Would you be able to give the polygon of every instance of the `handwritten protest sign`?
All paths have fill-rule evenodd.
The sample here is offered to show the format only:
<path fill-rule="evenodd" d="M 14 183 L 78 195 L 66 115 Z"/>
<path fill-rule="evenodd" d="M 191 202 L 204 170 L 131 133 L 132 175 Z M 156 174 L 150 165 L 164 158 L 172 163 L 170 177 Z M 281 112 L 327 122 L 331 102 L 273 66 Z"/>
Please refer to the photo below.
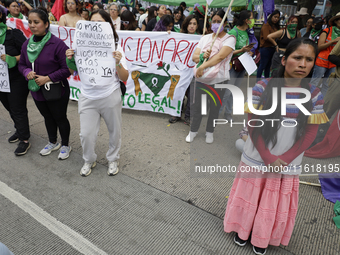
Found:
<path fill-rule="evenodd" d="M 113 30 L 108 22 L 93 22 L 81 20 L 77 22 L 74 41 L 75 43 L 75 59 L 79 75 L 82 82 L 89 85 L 109 85 L 113 83 L 115 74 L 115 60 L 111 54 L 115 50 Z"/>
<path fill-rule="evenodd" d="M 0 91 L 3 92 L 10 92 L 10 88 L 9 77 L 8 67 L 7 63 L 3 61 L 0 58 Z M 5 47 L 4 45 L 0 45 L 0 57 L 2 54 L 6 54 L 5 51 Z"/>

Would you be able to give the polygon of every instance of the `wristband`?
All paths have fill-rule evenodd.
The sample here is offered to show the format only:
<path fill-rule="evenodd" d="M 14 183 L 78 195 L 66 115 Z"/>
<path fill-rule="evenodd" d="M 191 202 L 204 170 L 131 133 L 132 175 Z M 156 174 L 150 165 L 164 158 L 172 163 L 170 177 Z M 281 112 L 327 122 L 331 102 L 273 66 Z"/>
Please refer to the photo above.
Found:
<path fill-rule="evenodd" d="M 122 68 L 121 64 L 119 63 L 115 65 L 118 66 L 120 68 Z"/>

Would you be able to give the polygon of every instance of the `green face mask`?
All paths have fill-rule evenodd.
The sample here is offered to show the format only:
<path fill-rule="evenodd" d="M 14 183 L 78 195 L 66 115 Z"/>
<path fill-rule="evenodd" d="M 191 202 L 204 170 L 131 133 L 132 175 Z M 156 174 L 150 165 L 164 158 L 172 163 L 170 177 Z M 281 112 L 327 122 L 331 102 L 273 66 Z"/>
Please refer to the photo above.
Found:
<path fill-rule="evenodd" d="M 248 25 L 250 29 L 254 27 L 255 21 L 255 19 L 248 19 L 252 22 L 249 24 Z"/>
<path fill-rule="evenodd" d="M 287 29 L 292 39 L 293 38 L 294 38 L 296 34 L 296 32 L 297 24 L 291 24 L 287 26 Z"/>

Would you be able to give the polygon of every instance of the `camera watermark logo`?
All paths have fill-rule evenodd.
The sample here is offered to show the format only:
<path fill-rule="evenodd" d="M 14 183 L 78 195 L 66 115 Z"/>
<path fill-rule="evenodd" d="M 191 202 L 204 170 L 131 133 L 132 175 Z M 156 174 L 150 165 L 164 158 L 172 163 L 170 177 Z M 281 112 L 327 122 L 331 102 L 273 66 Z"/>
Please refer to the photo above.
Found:
<path fill-rule="evenodd" d="M 301 112 L 306 115 L 311 115 L 311 113 L 302 105 L 311 99 L 311 94 L 309 90 L 303 88 L 289 87 L 281 88 L 281 114 L 282 116 L 286 115 L 286 109 L 287 105 L 296 105 Z M 234 85 L 228 84 L 214 84 L 215 88 L 229 89 L 233 97 L 233 115 L 244 115 L 244 97 L 243 93 L 241 89 Z M 248 105 L 249 109 L 253 114 L 261 116 L 266 116 L 272 114 L 276 110 L 278 103 L 278 88 L 272 88 L 272 105 L 270 109 L 264 110 L 259 110 L 254 108 L 253 103 L 252 92 L 252 88 L 248 88 L 247 94 L 248 98 Z M 201 98 L 201 114 L 206 116 L 207 112 L 207 95 L 202 93 Z M 307 97 L 301 98 L 287 99 L 286 97 L 287 93 L 302 93 Z M 207 93 L 214 101 L 216 106 L 216 101 L 211 93 Z"/>

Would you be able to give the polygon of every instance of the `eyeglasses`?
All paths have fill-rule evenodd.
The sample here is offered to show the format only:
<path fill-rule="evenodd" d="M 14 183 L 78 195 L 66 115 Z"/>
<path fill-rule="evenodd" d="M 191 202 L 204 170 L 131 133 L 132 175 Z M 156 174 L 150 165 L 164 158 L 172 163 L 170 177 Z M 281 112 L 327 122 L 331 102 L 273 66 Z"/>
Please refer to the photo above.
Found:
<path fill-rule="evenodd" d="M 129 24 L 129 21 L 121 21 L 122 24 L 127 25 Z"/>

